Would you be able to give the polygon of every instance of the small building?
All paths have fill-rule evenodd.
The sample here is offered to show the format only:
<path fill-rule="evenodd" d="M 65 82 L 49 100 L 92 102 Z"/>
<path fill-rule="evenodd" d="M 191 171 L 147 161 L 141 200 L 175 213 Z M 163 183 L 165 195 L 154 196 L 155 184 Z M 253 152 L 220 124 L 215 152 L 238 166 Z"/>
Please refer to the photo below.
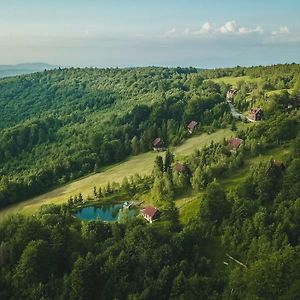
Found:
<path fill-rule="evenodd" d="M 271 161 L 271 167 L 275 167 L 282 170 L 285 170 L 285 166 L 283 162 L 281 161 L 279 161 L 274 159 L 272 160 Z"/>
<path fill-rule="evenodd" d="M 235 137 L 230 139 L 229 138 L 228 145 L 230 149 L 231 150 L 236 151 L 241 145 L 244 141 L 242 139 Z"/>
<path fill-rule="evenodd" d="M 284 171 L 286 167 L 285 166 L 283 162 L 282 161 L 274 160 L 276 159 L 271 159 L 270 164 L 267 170 L 267 174 L 270 175 L 273 173 L 271 172 L 275 170 Z"/>
<path fill-rule="evenodd" d="M 228 91 L 226 95 L 226 99 L 229 100 L 233 99 L 235 96 L 237 92 L 237 90 L 232 88 L 229 90 Z"/>
<path fill-rule="evenodd" d="M 187 126 L 188 131 L 191 135 L 192 134 L 194 130 L 195 130 L 198 124 L 196 121 L 191 121 Z"/>
<path fill-rule="evenodd" d="M 249 116 L 249 119 L 253 121 L 258 121 L 262 120 L 263 116 L 263 112 L 261 108 L 251 108 Z"/>
<path fill-rule="evenodd" d="M 159 151 L 163 150 L 163 143 L 162 139 L 158 137 L 159 138 L 157 138 L 152 142 L 153 150 L 155 151 Z"/>
<path fill-rule="evenodd" d="M 133 204 L 133 202 L 131 202 L 127 201 L 123 203 L 123 208 L 127 208 L 127 209 L 131 207 Z"/>
<path fill-rule="evenodd" d="M 160 213 L 158 209 L 152 206 L 149 206 L 144 209 L 141 210 L 141 213 L 146 220 L 150 223 L 152 223 L 160 217 Z"/>
<path fill-rule="evenodd" d="M 184 173 L 186 170 L 186 166 L 184 164 L 180 163 L 176 163 L 174 167 L 174 170 L 179 173 Z"/>
<path fill-rule="evenodd" d="M 299 95 L 295 97 L 294 97 L 291 102 L 293 103 L 291 103 L 292 107 L 296 108 L 300 108 L 300 95 Z"/>

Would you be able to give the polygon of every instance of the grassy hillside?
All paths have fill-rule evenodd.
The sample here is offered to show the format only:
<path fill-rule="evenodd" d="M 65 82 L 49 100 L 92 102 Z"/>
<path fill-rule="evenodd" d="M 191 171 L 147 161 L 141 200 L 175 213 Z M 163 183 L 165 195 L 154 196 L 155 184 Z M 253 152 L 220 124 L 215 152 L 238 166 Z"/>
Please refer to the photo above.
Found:
<path fill-rule="evenodd" d="M 109 182 L 121 182 L 125 176 L 129 177 L 135 174 L 145 175 L 150 174 L 153 168 L 155 157 L 159 154 L 154 152 L 150 152 L 130 157 L 127 161 L 108 167 L 99 173 L 91 175 L 63 186 L 33 199 L 22 202 L 4 209 L 0 211 L 0 219 L 10 214 L 20 212 L 20 213 L 31 214 L 38 210 L 41 205 L 52 203 L 57 204 L 62 203 L 67 201 L 69 197 L 81 192 L 85 197 L 92 194 L 94 186 L 104 186 Z M 184 143 L 173 150 L 178 159 L 190 154 L 196 149 L 199 149 L 211 143 L 211 141 L 218 142 L 235 134 L 230 129 L 222 129 L 210 134 L 204 134 L 190 138 Z M 240 124 L 241 128 L 246 124 Z"/>
<path fill-rule="evenodd" d="M 252 78 L 249 76 L 240 76 L 236 77 L 230 76 L 225 76 L 227 77 L 215 78 L 209 79 L 216 83 L 220 84 L 221 83 L 228 84 L 236 87 L 238 82 L 244 81 L 247 82 L 253 82 L 257 83 L 262 81 L 261 78 Z"/>
<path fill-rule="evenodd" d="M 188 137 L 186 126 L 192 119 L 201 124 L 199 130 L 207 132 L 226 126 L 230 123 L 229 109 L 224 102 L 224 93 L 216 84 L 204 84 L 196 69 L 173 68 L 151 68 L 111 69 L 62 69 L 0 80 L 0 109 L 2 113 L 0 124 L 0 207 L 4 207 L 17 201 L 28 199 L 81 177 L 123 160 L 132 154 L 136 155 L 151 150 L 153 139 L 160 137 L 166 146 L 175 146 L 183 142 Z"/>
<path fill-rule="evenodd" d="M 225 178 L 221 178 L 219 182 L 225 190 L 229 191 L 232 189 L 234 189 L 245 180 L 247 176 L 249 176 L 253 169 L 261 163 L 267 163 L 273 158 L 282 161 L 286 161 L 290 153 L 290 146 L 281 146 L 270 150 L 263 154 L 252 158 L 246 159 L 243 166 Z M 187 194 L 180 198 L 176 200 L 176 205 L 179 210 L 179 214 L 180 220 L 183 224 L 188 224 L 189 220 L 197 216 L 199 209 L 202 193 L 197 194 L 199 195 L 191 194 L 192 195 Z"/>

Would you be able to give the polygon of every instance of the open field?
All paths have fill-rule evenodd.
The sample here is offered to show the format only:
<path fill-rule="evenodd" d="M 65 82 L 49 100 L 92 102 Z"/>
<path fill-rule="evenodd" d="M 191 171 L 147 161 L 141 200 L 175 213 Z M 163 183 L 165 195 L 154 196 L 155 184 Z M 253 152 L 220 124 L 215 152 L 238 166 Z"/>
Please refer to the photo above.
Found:
<path fill-rule="evenodd" d="M 241 81 L 254 82 L 258 82 L 262 79 L 258 78 L 252 78 L 249 76 L 231 77 L 227 76 L 229 77 L 213 78 L 208 80 L 210 80 L 216 82 L 214 83 L 219 83 L 223 82 L 223 83 L 232 85 L 233 86 L 237 86 L 237 83 Z"/>
<path fill-rule="evenodd" d="M 94 185 L 96 187 L 104 186 L 109 182 L 121 182 L 125 176 L 129 177 L 137 173 L 141 175 L 151 174 L 155 158 L 158 154 L 153 152 L 149 152 L 136 156 L 132 156 L 127 160 L 104 169 L 99 173 L 90 175 L 70 183 L 30 200 L 24 201 L 11 206 L 0 211 L 0 219 L 12 213 L 18 213 L 31 214 L 38 210 L 41 205 L 53 203 L 58 204 L 65 202 L 72 195 L 78 194 L 80 191 L 84 197 L 92 194 Z M 217 142 L 234 135 L 232 131 L 228 129 L 221 129 L 209 135 L 205 133 L 201 135 L 190 138 L 186 142 L 172 150 L 179 159 L 206 145 L 213 141 Z M 246 126 L 242 122 L 241 126 Z"/>
<path fill-rule="evenodd" d="M 277 90 L 269 91 L 265 93 L 267 97 L 268 96 L 277 95 L 282 93 L 282 92 L 286 91 L 291 94 L 293 91 L 293 89 L 279 89 L 281 90 Z"/>

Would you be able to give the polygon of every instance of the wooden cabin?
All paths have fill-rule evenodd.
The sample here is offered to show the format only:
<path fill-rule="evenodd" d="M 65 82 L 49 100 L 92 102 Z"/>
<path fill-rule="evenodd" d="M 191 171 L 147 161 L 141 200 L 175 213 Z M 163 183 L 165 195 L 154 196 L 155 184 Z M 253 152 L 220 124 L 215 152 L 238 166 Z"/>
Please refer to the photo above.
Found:
<path fill-rule="evenodd" d="M 262 120 L 263 116 L 263 112 L 261 108 L 251 108 L 249 116 L 249 119 L 254 121 L 258 121 Z"/>
<path fill-rule="evenodd" d="M 273 159 L 271 162 L 271 166 L 274 167 L 278 168 L 282 170 L 285 170 L 285 166 L 283 162 L 281 161 L 280 161 Z"/>
<path fill-rule="evenodd" d="M 186 170 L 186 166 L 184 164 L 180 163 L 176 163 L 174 167 L 174 170 L 179 173 L 184 173 Z"/>
<path fill-rule="evenodd" d="M 229 138 L 228 145 L 229 149 L 235 151 L 241 146 L 244 141 L 241 139 L 237 137 L 235 137 L 230 139 Z"/>
<path fill-rule="evenodd" d="M 156 151 L 162 151 L 163 149 L 163 143 L 162 139 L 158 137 L 159 138 L 157 138 L 152 142 L 153 150 Z"/>
<path fill-rule="evenodd" d="M 237 90 L 232 88 L 229 90 L 228 91 L 226 95 L 226 99 L 229 100 L 233 99 L 235 96 L 237 92 Z"/>
<path fill-rule="evenodd" d="M 188 131 L 191 135 L 192 134 L 194 130 L 195 130 L 198 124 L 196 121 L 191 121 L 187 126 Z"/>
<path fill-rule="evenodd" d="M 149 206 L 144 209 L 141 210 L 141 213 L 146 220 L 150 223 L 152 223 L 160 217 L 160 213 L 158 209 L 152 206 Z"/>
<path fill-rule="evenodd" d="M 300 108 L 300 95 L 297 96 L 292 99 L 292 107 L 296 108 Z"/>

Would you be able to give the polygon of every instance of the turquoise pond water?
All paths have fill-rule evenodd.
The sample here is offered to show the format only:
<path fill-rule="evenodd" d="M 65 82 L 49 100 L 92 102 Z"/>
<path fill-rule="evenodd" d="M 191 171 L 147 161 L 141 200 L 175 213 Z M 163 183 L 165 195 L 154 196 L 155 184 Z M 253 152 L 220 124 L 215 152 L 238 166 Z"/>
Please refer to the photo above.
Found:
<path fill-rule="evenodd" d="M 100 206 L 94 207 L 95 206 L 87 207 L 86 207 L 78 211 L 75 215 L 78 218 L 82 220 L 94 220 L 99 219 L 103 221 L 111 222 L 119 220 L 118 219 L 118 215 L 121 208 L 122 210 L 123 204 L 105 204 Z M 127 210 L 130 217 L 134 217 L 136 214 L 136 210 L 134 209 L 125 209 Z"/>

